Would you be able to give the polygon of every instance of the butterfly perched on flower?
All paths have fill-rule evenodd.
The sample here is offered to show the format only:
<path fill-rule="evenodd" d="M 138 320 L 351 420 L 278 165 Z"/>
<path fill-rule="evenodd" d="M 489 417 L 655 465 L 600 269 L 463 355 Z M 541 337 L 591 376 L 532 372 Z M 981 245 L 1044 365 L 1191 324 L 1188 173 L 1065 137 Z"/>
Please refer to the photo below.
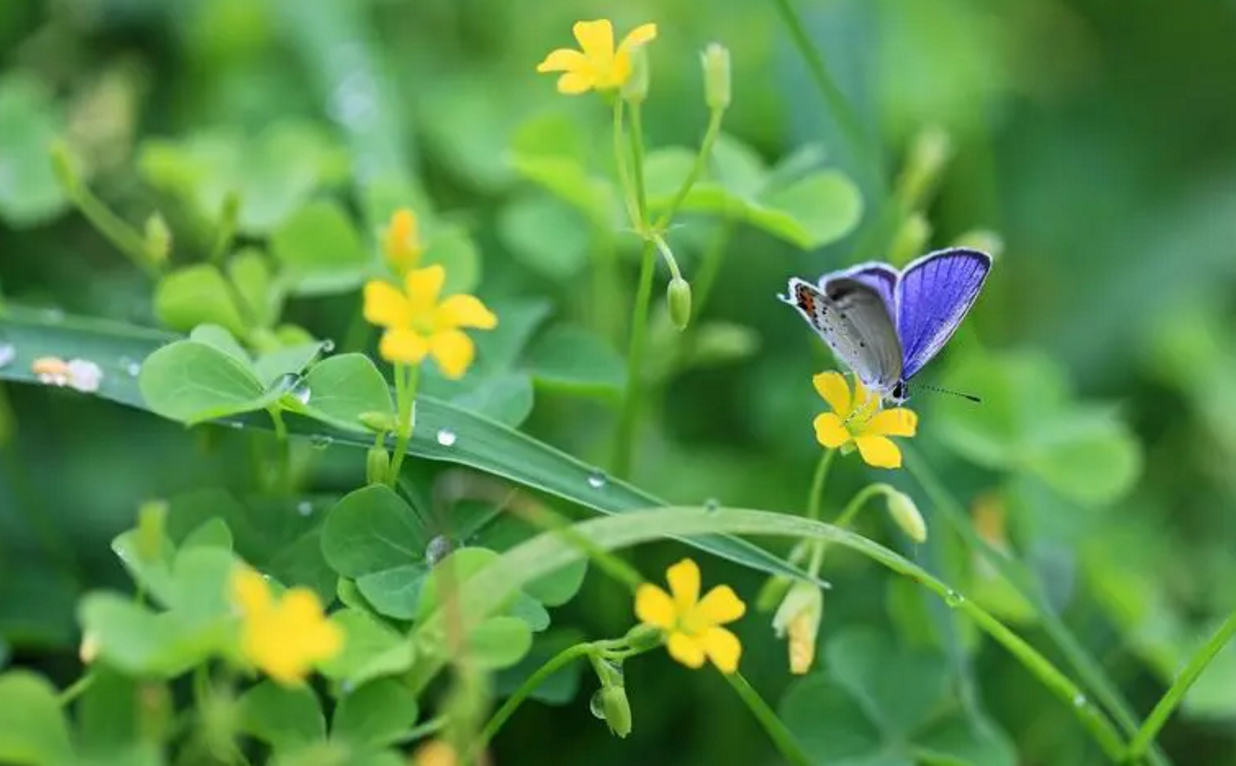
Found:
<path fill-rule="evenodd" d="M 789 280 L 788 293 L 779 298 L 794 307 L 840 359 L 874 395 L 897 405 L 909 398 L 908 382 L 944 347 L 975 303 L 993 263 L 990 254 L 966 248 L 952 248 L 927 254 L 900 270 L 888 264 L 873 262 L 822 275 L 817 286 L 795 277 Z"/>

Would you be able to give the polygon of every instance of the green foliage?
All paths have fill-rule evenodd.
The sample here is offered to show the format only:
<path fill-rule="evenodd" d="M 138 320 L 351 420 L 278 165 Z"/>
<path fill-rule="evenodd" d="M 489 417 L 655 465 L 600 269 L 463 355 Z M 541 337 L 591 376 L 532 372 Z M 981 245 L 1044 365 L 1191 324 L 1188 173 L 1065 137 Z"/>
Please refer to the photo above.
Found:
<path fill-rule="evenodd" d="M 0 759 L 18 766 L 56 766 L 73 763 L 73 750 L 68 729 L 52 687 L 41 677 L 25 671 L 10 671 L 0 676 Z"/>
<path fill-rule="evenodd" d="M 46 83 L 29 73 L 18 71 L 6 71 L 0 78 L 0 168 L 4 169 L 0 181 L 0 216 L 14 227 L 28 227 L 42 223 L 64 211 L 67 205 L 67 199 L 54 174 L 48 155 L 50 144 L 64 128 L 63 111 Z"/>

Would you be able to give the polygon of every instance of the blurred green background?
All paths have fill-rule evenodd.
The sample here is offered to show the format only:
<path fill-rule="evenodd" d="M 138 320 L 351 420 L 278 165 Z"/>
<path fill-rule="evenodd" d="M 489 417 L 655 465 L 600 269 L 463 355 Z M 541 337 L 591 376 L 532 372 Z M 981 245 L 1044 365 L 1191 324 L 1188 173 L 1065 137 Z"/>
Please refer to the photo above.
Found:
<path fill-rule="evenodd" d="M 945 355 L 922 377 L 984 397 L 983 406 L 924 394 L 912 403 L 923 419 L 914 445 L 979 528 L 1030 564 L 1052 603 L 1143 716 L 1213 624 L 1236 607 L 1236 446 L 1236 96 L 1236 5 L 1228 0 L 1189 0 L 1169 6 L 1146 0 L 803 0 L 805 26 L 856 112 L 863 138 L 854 146 L 816 89 L 771 0 L 531 3 L 526 0 L 7 0 L 0 4 L 0 287 L 7 302 L 155 326 L 148 281 L 70 208 L 46 160 L 49 140 L 66 137 L 98 196 L 136 225 L 160 209 L 177 235 L 174 259 L 199 260 L 211 241 L 201 213 L 216 211 L 227 188 L 243 187 L 242 235 L 255 243 L 308 199 L 331 196 L 357 215 L 367 248 L 382 221 L 366 214 L 392 185 L 409 190 L 423 215 L 466 235 L 481 255 L 480 295 L 497 308 L 545 300 L 561 326 L 594 321 L 584 289 L 596 240 L 580 211 L 545 191 L 512 161 L 536 121 L 566 125 L 597 172 L 607 172 L 607 110 L 597 97 L 564 98 L 533 68 L 549 50 L 570 45 L 574 20 L 611 17 L 620 33 L 648 20 L 658 23 L 645 132 L 651 146 L 696 146 L 706 121 L 698 52 L 715 40 L 733 50 L 733 102 L 724 129 L 769 165 L 810 146 L 860 187 L 864 214 L 852 234 L 809 252 L 751 226 L 735 226 L 713 295 L 695 322 L 713 343 L 687 359 L 671 357 L 672 334 L 661 333 L 653 361 L 661 365 L 641 433 L 633 481 L 671 501 L 800 511 L 818 452 L 809 422 L 820 407 L 809 376 L 833 365 L 822 345 L 775 296 L 792 274 L 805 277 L 888 252 L 890 190 L 917 135 L 932 125 L 947 131 L 953 152 L 928 210 L 935 247 L 977 228 L 997 233 L 1004 247 L 978 306 Z M 107 545 L 144 499 L 211 484 L 247 489 L 242 434 L 192 430 L 63 392 L 8 386 L 0 438 L 0 662 L 34 666 L 63 682 L 77 672 L 74 602 L 84 590 L 125 581 Z M 859 646 L 889 644 L 940 670 L 942 695 L 998 724 L 1024 764 L 1100 763 L 1072 714 L 1007 657 L 930 600 L 856 557 L 830 556 L 820 666 L 809 681 L 792 684 L 766 615 L 752 612 L 741 624 L 747 674 L 797 731 L 835 740 L 862 728 L 846 705 L 826 705 L 811 691 Z M 715 675 L 689 673 L 654 654 L 627 668 L 636 733 L 619 743 L 586 710 L 591 681 L 564 706 L 529 705 L 495 742 L 495 763 L 775 763 L 763 733 Z M 875 476 L 852 458 L 835 467 L 825 506 L 827 519 L 867 480 L 890 480 L 918 500 L 933 535 L 927 546 L 909 546 L 877 512 L 858 526 L 974 595 L 1057 661 L 1037 619 L 965 550 L 931 499 L 908 473 Z M 1177 765 L 1236 762 L 1236 647 L 1226 649 L 1160 739 Z M 605 460 L 613 398 L 538 383 L 528 432 L 585 459 Z M 631 619 L 626 595 L 596 574 L 554 620 L 596 638 L 624 631 Z M 639 242 L 619 236 L 620 268 L 595 365 L 619 364 Z M 293 300 L 286 313 L 321 337 L 346 338 L 355 295 Z M 308 491 L 326 496 L 350 490 L 364 477 L 360 453 L 316 456 Z M 687 278 L 724 223 L 700 214 L 670 233 Z M 762 580 L 753 573 L 708 560 L 704 583 L 730 582 L 751 601 Z M 684 551 L 666 542 L 633 554 L 650 578 Z"/>

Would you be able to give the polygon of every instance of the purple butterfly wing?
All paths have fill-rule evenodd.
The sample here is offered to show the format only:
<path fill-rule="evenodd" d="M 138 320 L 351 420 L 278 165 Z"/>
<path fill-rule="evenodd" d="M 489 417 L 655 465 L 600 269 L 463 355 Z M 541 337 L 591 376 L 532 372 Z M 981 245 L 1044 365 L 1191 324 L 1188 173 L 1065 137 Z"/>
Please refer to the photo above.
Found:
<path fill-rule="evenodd" d="M 948 341 L 969 311 L 980 291 L 992 265 L 991 257 L 983 252 L 961 248 L 954 248 L 928 254 L 910 264 L 902 274 L 896 290 L 897 326 L 903 354 L 903 378 L 908 380 L 932 359 Z"/>
<path fill-rule="evenodd" d="M 824 290 L 829 280 L 838 277 L 846 277 L 856 280 L 877 292 L 883 301 L 891 319 L 896 323 L 896 286 L 900 275 L 896 269 L 884 263 L 872 262 L 857 265 L 843 271 L 835 272 L 822 276 L 819 282 L 820 289 Z"/>

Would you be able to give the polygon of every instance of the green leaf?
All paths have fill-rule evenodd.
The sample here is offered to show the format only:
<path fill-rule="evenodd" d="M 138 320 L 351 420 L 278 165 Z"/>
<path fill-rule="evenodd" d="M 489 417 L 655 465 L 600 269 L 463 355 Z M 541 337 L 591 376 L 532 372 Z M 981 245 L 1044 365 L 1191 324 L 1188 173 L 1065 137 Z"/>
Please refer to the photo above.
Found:
<path fill-rule="evenodd" d="M 591 235 L 587 221 L 579 213 L 558 200 L 547 195 L 521 197 L 501 209 L 498 220 L 498 232 L 517 261 L 532 271 L 550 279 L 564 283 L 578 276 L 587 264 Z"/>
<path fill-rule="evenodd" d="M 587 561 L 580 560 L 525 585 L 524 592 L 546 606 L 553 607 L 565 604 L 577 593 L 588 570 Z M 535 536 L 540 530 L 519 518 L 508 514 L 501 514 L 477 533 L 478 543 L 484 547 L 500 551 L 507 550 Z"/>
<path fill-rule="evenodd" d="M 601 338 L 581 328 L 570 326 L 558 326 L 548 331 L 535 342 L 526 357 L 526 365 L 535 382 L 555 390 L 588 395 L 608 395 L 620 391 L 625 381 L 625 364 L 621 356 Z"/>
<path fill-rule="evenodd" d="M 580 210 L 595 227 L 611 227 L 618 210 L 618 191 L 606 180 L 590 175 L 582 163 L 574 159 L 560 156 L 536 156 L 514 152 L 509 158 L 511 165 L 520 175 Z"/>
<path fill-rule="evenodd" d="M 1059 422 L 1037 430 L 1033 450 L 1025 455 L 1023 464 L 1056 491 L 1085 505 L 1100 506 L 1113 502 L 1131 488 L 1141 471 L 1141 452 L 1134 436 L 1125 425 L 1105 413 L 1077 413 Z"/>
<path fill-rule="evenodd" d="M 230 531 L 225 521 L 220 518 L 213 518 L 208 520 L 185 537 L 183 544 L 183 548 L 198 547 L 213 547 L 220 548 L 230 551 L 233 545 L 233 539 Z"/>
<path fill-rule="evenodd" d="M 248 313 L 259 327 L 270 327 L 277 321 L 282 309 L 283 297 L 280 290 L 276 286 L 268 260 L 263 253 L 255 248 L 245 248 L 230 258 L 227 264 L 228 276 L 240 297 L 244 302 Z"/>
<path fill-rule="evenodd" d="M 416 697 L 405 685 L 389 679 L 380 679 L 368 683 L 343 697 L 335 709 L 331 730 L 332 738 L 342 740 L 358 748 L 376 748 L 395 743 L 403 733 L 414 725 L 419 713 Z"/>
<path fill-rule="evenodd" d="M 473 292 L 480 281 L 481 260 L 478 250 L 466 231 L 462 227 L 454 226 L 436 227 L 428 243 L 428 247 L 422 258 L 421 267 L 439 263 L 444 267 L 446 275 L 442 295 L 448 295 Z"/>
<path fill-rule="evenodd" d="M 491 375 L 510 371 L 532 336 L 552 311 L 552 304 L 545 299 L 496 301 L 491 307 L 501 320 L 494 330 L 476 334 L 474 339 L 477 347 L 477 361 L 475 368 L 478 374 Z"/>
<path fill-rule="evenodd" d="M 342 651 L 334 658 L 321 664 L 319 669 L 326 677 L 338 680 L 347 680 L 354 684 L 361 684 L 371 679 L 400 673 L 410 668 L 414 657 L 413 646 L 405 637 L 367 613 L 356 609 L 343 609 L 331 615 L 330 619 L 344 630 L 346 637 Z"/>
<path fill-rule="evenodd" d="M 247 691 L 240 699 L 240 726 L 242 730 L 269 744 L 278 751 L 316 743 L 325 739 L 325 720 L 316 696 L 308 686 L 284 687 L 272 681 L 264 681 Z"/>
<path fill-rule="evenodd" d="M 582 632 L 572 628 L 548 632 L 536 639 L 530 651 L 519 663 L 498 673 L 495 679 L 495 692 L 500 696 L 508 696 L 521 686 L 523 682 L 557 654 L 571 646 L 586 640 Z M 562 705 L 574 700 L 578 692 L 581 674 L 585 667 L 584 663 L 576 662 L 567 665 L 544 680 L 532 693 L 531 697 L 545 704 Z"/>
<path fill-rule="evenodd" d="M 775 217 L 753 214 L 752 223 L 763 224 L 771 233 L 779 235 L 804 249 L 814 249 L 841 239 L 858 225 L 862 212 L 862 199 L 856 185 L 845 175 L 837 171 L 819 171 L 795 182 L 787 187 L 765 193 L 761 201 L 764 207 L 788 215 L 795 225 L 773 224 Z"/>
<path fill-rule="evenodd" d="M 63 133 L 64 121 L 50 88 L 40 79 L 23 71 L 9 69 L 0 80 L 0 217 L 15 227 L 22 228 L 42 223 L 63 212 L 69 203 L 54 174 L 49 152 L 53 140 Z"/>
<path fill-rule="evenodd" d="M 322 350 L 322 343 L 314 341 L 307 343 L 302 343 L 278 349 L 261 355 L 254 363 L 254 371 L 264 387 L 269 387 L 284 375 L 298 375 L 308 367 Z"/>
<path fill-rule="evenodd" d="M 216 266 L 209 264 L 195 264 L 180 268 L 163 276 L 156 285 L 153 300 L 155 314 L 162 323 L 171 329 L 186 332 L 200 324 L 215 324 L 223 327 L 236 336 L 244 335 L 247 328 L 228 283 Z"/>
<path fill-rule="evenodd" d="M 478 385 L 465 393 L 454 396 L 451 400 L 452 404 L 468 411 L 476 413 L 496 422 L 512 427 L 517 427 L 524 422 L 531 413 L 534 403 L 533 380 L 525 373 L 508 373 L 485 379 Z"/>
<path fill-rule="evenodd" d="M 527 622 L 517 617 L 505 616 L 498 616 L 487 619 L 469 633 L 468 644 L 471 658 L 482 668 L 488 670 L 495 670 L 513 666 L 521 660 L 530 650 L 532 642 L 532 632 Z"/>
<path fill-rule="evenodd" d="M 424 562 L 428 533 L 416 512 L 386 485 L 371 485 L 351 493 L 340 500 L 329 512 L 322 532 L 322 546 L 327 562 L 340 575 L 353 578 L 363 596 L 384 615 L 408 620 L 415 614 L 423 582 L 428 569 Z"/>
<path fill-rule="evenodd" d="M 83 626 L 98 642 L 100 658 L 128 673 L 172 678 L 206 660 L 222 645 L 220 631 L 203 632 L 174 612 L 157 614 L 134 603 L 131 598 L 109 593 L 95 593 L 85 596 L 79 608 L 79 615 Z"/>
<path fill-rule="evenodd" d="M 362 354 L 344 354 L 325 359 L 313 366 L 304 378 L 310 392 L 310 398 L 303 408 L 304 414 L 345 430 L 368 431 L 358 420 L 364 412 L 377 412 L 394 414 L 394 407 L 388 385 L 371 360 Z"/>
<path fill-rule="evenodd" d="M 0 675 L 0 761 L 18 766 L 69 766 L 75 762 L 68 728 L 62 714 L 55 690 L 42 678 L 28 671 L 16 670 Z"/>
<path fill-rule="evenodd" d="M 251 371 L 232 357 L 207 344 L 188 340 L 174 343 L 154 351 L 142 364 L 139 381 L 142 396 L 149 408 L 157 414 L 191 425 L 213 419 L 262 409 L 274 402 L 278 395 L 267 392 Z"/>
<path fill-rule="evenodd" d="M 472 577 L 500 558 L 498 552 L 478 547 L 457 548 L 436 564 L 429 576 L 422 591 L 416 619 L 419 623 L 438 608 L 441 572 L 448 569 L 454 587 L 459 588 Z M 509 602 L 517 594 L 513 591 L 509 591 L 505 602 Z"/>
<path fill-rule="evenodd" d="M 283 266 L 282 276 L 289 281 L 291 292 L 297 295 L 321 295 L 349 291 L 359 286 L 363 280 L 369 259 L 360 239 L 347 214 L 335 202 L 315 201 L 307 204 L 291 215 L 271 236 L 271 253 Z"/>
<path fill-rule="evenodd" d="M 206 323 L 196 326 L 189 334 L 189 339 L 209 345 L 233 358 L 248 369 L 253 371 L 253 361 L 248 353 L 229 330 L 217 324 Z"/>
<path fill-rule="evenodd" d="M 713 145 L 710 162 L 715 180 L 731 193 L 740 198 L 753 200 L 767 189 L 769 178 L 768 169 L 754 148 L 730 135 L 722 133 Z"/>
<path fill-rule="evenodd" d="M 280 546 L 262 569 L 280 582 L 288 586 L 302 586 L 310 588 L 328 605 L 333 599 L 336 576 L 326 561 L 322 550 L 320 530 L 313 529 L 289 544 Z"/>

